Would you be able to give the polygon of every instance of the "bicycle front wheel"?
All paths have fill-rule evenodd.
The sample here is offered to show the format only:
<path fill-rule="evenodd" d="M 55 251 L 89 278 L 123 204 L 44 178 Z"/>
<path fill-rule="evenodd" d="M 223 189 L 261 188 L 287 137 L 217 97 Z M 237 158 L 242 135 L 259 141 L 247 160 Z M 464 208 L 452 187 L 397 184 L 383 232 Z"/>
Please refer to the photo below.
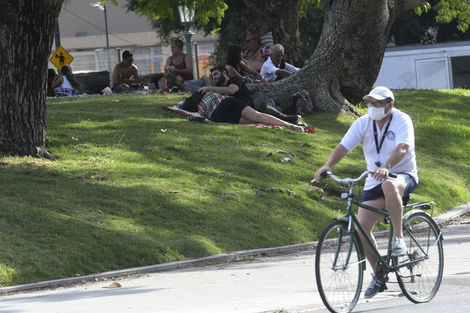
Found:
<path fill-rule="evenodd" d="M 330 312 L 340 313 L 345 312 L 350 312 L 355 306 L 360 296 L 363 280 L 363 262 L 365 262 L 359 240 L 360 240 L 357 234 L 352 235 L 347 231 L 348 223 L 341 221 L 336 221 L 328 225 L 323 232 L 321 236 L 316 249 L 315 266 L 316 281 L 319 293 L 323 302 Z"/>
<path fill-rule="evenodd" d="M 428 302 L 434 297 L 438 290 L 442 279 L 444 263 L 444 256 L 441 232 L 431 216 L 424 212 L 415 212 L 403 220 L 403 234 L 408 250 L 407 254 L 398 258 L 398 264 L 402 264 L 406 262 L 412 262 L 409 265 L 399 268 L 396 272 L 398 282 L 405 296 L 412 302 L 417 303 Z"/>

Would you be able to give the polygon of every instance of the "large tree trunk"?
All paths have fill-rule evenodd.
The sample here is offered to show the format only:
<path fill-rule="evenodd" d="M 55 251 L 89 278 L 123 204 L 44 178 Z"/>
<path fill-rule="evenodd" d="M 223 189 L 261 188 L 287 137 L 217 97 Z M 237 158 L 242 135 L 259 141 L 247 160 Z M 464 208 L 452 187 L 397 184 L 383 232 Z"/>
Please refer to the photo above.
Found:
<path fill-rule="evenodd" d="M 272 31 L 274 43 L 281 43 L 285 49 L 285 58 L 291 63 L 297 66 L 303 66 L 304 62 L 301 56 L 298 13 L 299 7 L 299 0 L 228 0 L 226 2 L 229 7 L 228 14 L 232 14 L 235 22 L 235 29 L 237 40 L 241 43 L 245 42 L 247 33 L 254 33 L 261 35 Z"/>
<path fill-rule="evenodd" d="M 300 89 L 305 89 L 309 91 L 315 106 L 318 110 L 351 113 L 357 114 L 357 109 L 350 103 L 357 104 L 362 100 L 362 96 L 368 93 L 374 84 L 380 69 L 392 24 L 400 13 L 424 3 L 424 0 L 323 0 L 325 15 L 323 31 L 318 45 L 313 55 L 302 70 L 288 78 L 275 83 L 255 85 L 254 88 L 265 92 L 278 101 L 285 107 L 290 106 L 292 93 Z"/>
<path fill-rule="evenodd" d="M 39 157 L 53 157 L 45 150 L 46 128 L 46 79 L 48 60 L 52 43 L 54 27 L 61 9 L 62 0 L 2 0 L 0 6 L 0 107 L 0 155 L 29 155 Z"/>

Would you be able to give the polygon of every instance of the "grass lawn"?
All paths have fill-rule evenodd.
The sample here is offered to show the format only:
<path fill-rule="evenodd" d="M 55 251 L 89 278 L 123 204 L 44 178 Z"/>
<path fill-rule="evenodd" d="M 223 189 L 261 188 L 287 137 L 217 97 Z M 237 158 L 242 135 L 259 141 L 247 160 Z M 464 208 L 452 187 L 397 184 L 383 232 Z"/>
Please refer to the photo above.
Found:
<path fill-rule="evenodd" d="M 114 95 L 77 98 L 48 99 L 47 107 L 49 151 L 61 159 L 54 161 L 30 158 L 9 157 L 0 159 L 0 243 L 0 279 L 2 286 L 14 285 L 206 256 L 231 251 L 294 244 L 316 240 L 324 227 L 338 214 L 337 209 L 340 203 L 334 182 L 327 179 L 316 186 L 310 183 L 316 169 L 324 163 L 354 119 L 344 115 L 328 113 L 310 115 L 303 120 L 317 129 L 316 134 L 299 134 L 288 130 L 264 129 L 235 125 L 189 122 L 180 116 L 160 108 L 161 104 L 173 105 L 181 100 L 182 95 Z M 470 137 L 470 92 L 466 90 L 446 91 L 396 91 L 396 107 L 408 113 L 414 120 L 420 184 L 414 196 L 415 201 L 434 200 L 439 213 L 470 200 L 470 169 L 469 165 Z M 361 149 L 355 149 L 334 170 L 348 175 L 356 175 L 365 170 Z M 288 152 L 295 162 L 281 163 Z"/>

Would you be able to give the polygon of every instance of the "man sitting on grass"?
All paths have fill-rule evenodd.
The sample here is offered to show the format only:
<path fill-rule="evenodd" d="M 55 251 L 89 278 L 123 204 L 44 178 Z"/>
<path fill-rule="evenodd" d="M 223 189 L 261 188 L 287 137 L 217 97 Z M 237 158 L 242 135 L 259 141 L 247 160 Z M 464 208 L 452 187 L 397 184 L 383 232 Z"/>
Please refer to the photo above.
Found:
<path fill-rule="evenodd" d="M 143 89 L 143 78 L 140 77 L 137 66 L 133 63 L 134 59 L 132 54 L 126 49 L 122 54 L 122 61 L 116 65 L 113 71 L 112 75 L 111 86 L 112 91 L 116 93 L 123 91 L 128 92 L 135 91 L 142 87 Z"/>

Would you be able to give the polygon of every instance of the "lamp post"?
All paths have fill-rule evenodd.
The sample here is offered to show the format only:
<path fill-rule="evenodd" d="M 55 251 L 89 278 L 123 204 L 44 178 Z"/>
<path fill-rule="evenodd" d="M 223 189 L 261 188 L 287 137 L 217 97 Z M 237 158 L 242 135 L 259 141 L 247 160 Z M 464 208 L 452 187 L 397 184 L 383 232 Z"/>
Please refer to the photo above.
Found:
<path fill-rule="evenodd" d="M 104 12 L 105 26 L 106 37 L 107 55 L 108 67 L 108 71 L 111 75 L 111 66 L 110 57 L 109 42 L 108 27 L 107 18 L 107 14 L 106 5 L 101 2 L 97 2 L 95 3 L 90 3 L 91 6 L 99 9 Z"/>
<path fill-rule="evenodd" d="M 184 34 L 186 41 L 186 46 L 187 54 L 190 55 L 192 61 L 192 45 L 191 38 L 194 33 L 191 30 L 192 20 L 194 16 L 194 12 L 191 10 L 185 5 L 183 6 L 178 6 L 180 17 L 181 23 L 185 26 L 185 30 Z"/>

